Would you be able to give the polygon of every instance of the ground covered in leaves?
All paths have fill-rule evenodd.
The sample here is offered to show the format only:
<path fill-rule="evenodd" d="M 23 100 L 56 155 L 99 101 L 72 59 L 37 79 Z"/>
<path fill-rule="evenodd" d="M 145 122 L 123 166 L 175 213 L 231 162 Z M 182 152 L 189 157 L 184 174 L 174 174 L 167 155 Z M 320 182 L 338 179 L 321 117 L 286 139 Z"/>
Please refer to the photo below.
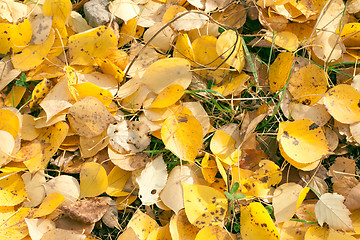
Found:
<path fill-rule="evenodd" d="M 360 38 L 360 2 L 356 0 L 269 0 L 247 1 L 213 0 L 136 0 L 92 1 L 48 0 L 17 2 L 10 0 L 0 0 L 0 239 L 67 239 L 71 240 L 96 239 L 184 240 L 221 239 L 360 239 L 360 186 L 359 175 L 360 113 L 360 76 L 358 69 Z M 87 7 L 92 4 L 107 16 L 103 23 L 90 18 Z"/>

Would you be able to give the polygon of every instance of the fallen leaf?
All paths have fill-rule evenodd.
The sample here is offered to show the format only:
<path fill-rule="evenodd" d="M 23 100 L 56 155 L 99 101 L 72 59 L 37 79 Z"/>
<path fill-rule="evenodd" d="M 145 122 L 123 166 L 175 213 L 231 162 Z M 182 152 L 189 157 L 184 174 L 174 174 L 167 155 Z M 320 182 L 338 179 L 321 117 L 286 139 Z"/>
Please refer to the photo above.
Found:
<path fill-rule="evenodd" d="M 170 221 L 170 226 L 169 226 L 172 239 L 177 240 L 190 240 L 195 239 L 196 236 L 200 229 L 190 223 L 188 219 L 184 209 L 181 209 L 177 214 L 173 215 Z"/>
<path fill-rule="evenodd" d="M 138 182 L 139 188 L 139 197 L 144 205 L 150 205 L 154 203 L 158 200 L 160 193 L 166 184 L 167 178 L 167 167 L 161 155 L 148 163 L 142 171 L 140 175 L 136 179 L 137 184 Z"/>
<path fill-rule="evenodd" d="M 324 104 L 330 114 L 339 122 L 347 124 L 351 124 L 360 121 L 360 108 L 358 103 L 360 102 L 360 93 L 350 85 L 343 84 L 339 84 L 332 88 L 327 91 L 324 98 Z"/>
<path fill-rule="evenodd" d="M 137 210 L 134 214 L 130 220 L 130 221 L 127 226 L 128 229 L 131 228 L 139 239 L 146 239 L 149 234 L 154 230 L 159 227 L 158 223 L 156 221 L 146 214 L 141 212 L 140 210 Z"/>
<path fill-rule="evenodd" d="M 215 240 L 219 239 L 228 240 L 233 240 L 237 239 L 236 235 L 229 232 L 225 229 L 219 226 L 215 225 L 213 226 L 208 226 L 201 229 L 197 234 L 195 240 L 200 240 L 204 239 Z"/>
<path fill-rule="evenodd" d="M 181 30 L 188 31 L 194 29 L 198 29 L 202 27 L 206 24 L 209 19 L 206 15 L 199 13 L 189 11 L 191 12 L 185 12 L 188 14 L 184 14 L 184 12 L 180 12 L 175 15 L 174 19 L 177 19 L 171 23 L 171 25 L 174 29 L 178 31 Z"/>
<path fill-rule="evenodd" d="M 325 71 L 321 68 L 314 64 L 310 64 L 301 68 L 297 71 L 292 74 L 289 81 L 288 89 L 295 100 L 302 103 L 306 105 L 313 105 L 321 99 L 325 93 L 327 89 L 327 82 L 326 75 Z"/>
<path fill-rule="evenodd" d="M 265 208 L 261 203 L 257 202 L 253 202 L 246 206 L 241 206 L 241 217 L 240 221 L 241 225 L 241 235 L 242 239 L 246 240 L 259 239 L 280 239 L 280 235 L 273 222 L 270 216 Z"/>
<path fill-rule="evenodd" d="M 100 134 L 105 131 L 108 127 L 110 123 L 114 122 L 114 117 L 110 113 L 106 107 L 97 99 L 93 97 L 89 96 L 82 99 L 69 108 L 69 114 L 68 116 L 71 128 L 76 131 L 79 135 L 89 138 L 94 137 Z"/>
<path fill-rule="evenodd" d="M 55 153 L 58 149 L 65 138 L 68 132 L 69 126 L 64 122 L 58 122 L 53 125 L 44 129 L 42 132 L 35 140 L 42 142 L 46 144 L 44 149 L 30 159 L 24 161 L 24 163 L 31 173 L 44 169 L 47 165 L 51 158 Z"/>
<path fill-rule="evenodd" d="M 293 183 L 285 183 L 276 188 L 274 192 L 274 196 L 272 200 L 272 204 L 274 209 L 274 214 L 276 221 L 276 223 L 285 222 L 291 219 L 295 213 L 297 209 L 305 198 L 306 194 L 309 190 L 309 188 L 304 188 L 297 184 Z"/>
<path fill-rule="evenodd" d="M 360 184 L 357 184 L 356 186 L 351 189 L 345 199 L 344 205 L 351 211 L 355 210 L 360 208 L 360 205 L 358 201 L 360 194 Z"/>
<path fill-rule="evenodd" d="M 131 176 L 131 172 L 130 171 L 126 171 L 122 169 L 117 166 L 114 166 L 114 167 L 108 175 L 108 186 L 106 190 L 106 193 L 110 196 L 116 196 L 114 197 L 120 196 L 122 196 L 127 192 L 123 192 L 123 189 L 127 181 Z"/>
<path fill-rule="evenodd" d="M 109 11 L 117 17 L 121 19 L 126 23 L 130 20 L 134 18 L 140 13 L 140 9 L 138 5 L 136 4 L 131 0 L 116 0 L 109 5 Z"/>
<path fill-rule="evenodd" d="M 56 210 L 60 205 L 61 204 L 65 201 L 65 197 L 61 194 L 56 192 L 52 192 L 46 196 L 41 204 L 34 214 L 33 216 L 36 217 L 42 217 L 50 214 Z"/>
<path fill-rule="evenodd" d="M 165 186 L 160 194 L 160 198 L 164 204 L 172 210 L 177 214 L 180 210 L 184 208 L 183 190 L 182 189 L 181 182 L 189 184 L 199 184 L 198 179 L 193 169 L 190 166 L 185 165 L 181 166 L 177 166 L 173 168 L 169 175 Z"/>
<path fill-rule="evenodd" d="M 32 174 L 28 172 L 21 175 L 22 178 L 24 182 L 27 194 L 28 197 L 30 201 L 28 205 L 24 204 L 28 207 L 34 207 L 38 205 L 43 202 L 43 200 L 45 197 L 45 190 L 43 186 L 43 185 L 46 181 L 44 171 L 39 171 L 34 174 Z"/>
<path fill-rule="evenodd" d="M 223 224 L 227 211 L 227 200 L 224 194 L 217 190 L 213 188 L 207 186 L 199 185 L 193 185 L 182 182 L 183 191 L 184 197 L 184 205 L 186 214 L 190 222 L 195 226 L 201 228 L 214 225 L 219 225 Z"/>
<path fill-rule="evenodd" d="M 190 111 L 184 107 L 182 111 L 178 114 L 174 114 L 165 120 L 162 127 L 161 132 L 161 137 L 166 147 L 166 148 L 170 150 L 182 160 L 193 162 L 195 159 L 202 145 L 202 135 L 203 137 L 202 127 L 198 120 L 194 117 Z"/>
<path fill-rule="evenodd" d="M 0 176 L 0 200 L 1 206 L 14 206 L 22 202 L 26 199 L 27 195 L 24 183 L 21 177 L 16 173 L 1 173 Z"/>
<path fill-rule="evenodd" d="M 334 193 L 325 193 L 320 197 L 318 202 L 315 207 L 315 212 L 318 222 L 322 227 L 325 222 L 334 230 L 353 231 L 353 229 L 352 222 L 349 216 L 351 214 L 344 204 L 344 197 L 338 194 Z"/>
<path fill-rule="evenodd" d="M 22 71 L 27 71 L 31 69 L 40 65 L 45 59 L 43 56 L 46 56 L 49 52 L 54 42 L 55 38 L 55 31 L 51 29 L 49 37 L 41 44 L 37 45 L 33 44 L 29 45 L 23 49 L 21 53 L 15 55 L 12 59 L 12 64 L 15 66 L 13 67 Z"/>
<path fill-rule="evenodd" d="M 49 231 L 45 233 L 41 239 L 44 240 L 48 239 L 57 240 L 67 239 L 68 240 L 85 240 L 86 238 L 86 234 L 76 233 L 72 231 L 55 228 L 55 229 Z"/>
<path fill-rule="evenodd" d="M 106 191 L 108 184 L 108 180 L 107 175 L 105 170 L 99 163 L 93 162 L 87 162 L 81 167 L 80 176 L 80 197 L 94 197 L 99 195 Z"/>
<path fill-rule="evenodd" d="M 68 42 L 68 47 L 69 61 L 72 66 L 76 64 L 81 65 L 93 65 L 95 62 L 94 57 L 104 58 L 110 54 L 113 49 L 117 48 L 117 40 L 114 34 L 111 29 L 104 26 L 99 27 L 80 33 L 70 36 Z"/>
<path fill-rule="evenodd" d="M 66 215 L 75 220 L 80 222 L 87 223 L 87 224 L 94 223 L 100 220 L 108 210 L 109 208 L 108 204 L 105 200 L 101 198 L 94 197 L 92 198 L 88 198 L 81 200 L 79 200 L 72 204 L 64 206 L 61 209 Z"/>
<path fill-rule="evenodd" d="M 65 204 L 68 204 L 74 202 L 79 198 L 80 194 L 80 186 L 78 182 L 74 177 L 67 175 L 60 175 L 50 180 L 46 183 L 44 185 L 46 195 L 48 195 L 55 192 L 60 194 L 64 196 L 66 200 L 65 199 Z"/>
<path fill-rule="evenodd" d="M 279 141 L 286 155 L 292 159 L 296 162 L 303 164 L 309 164 L 314 162 L 325 157 L 331 153 L 328 146 L 325 136 L 323 132 L 318 125 L 310 120 L 306 119 L 302 119 L 290 123 L 285 127 L 280 135 L 280 139 Z"/>
<path fill-rule="evenodd" d="M 25 218 L 25 221 L 27 225 L 29 230 L 29 234 L 32 240 L 41 240 L 42 236 L 48 231 L 52 230 L 56 228 L 54 222 L 48 219 L 31 219 Z"/>
<path fill-rule="evenodd" d="M 123 120 L 123 121 L 110 124 L 107 130 L 107 134 L 109 138 L 110 144 L 113 149 L 120 153 L 137 153 L 141 152 L 147 148 L 150 143 L 150 139 L 148 135 L 149 129 L 147 125 L 137 121 L 129 121 Z"/>

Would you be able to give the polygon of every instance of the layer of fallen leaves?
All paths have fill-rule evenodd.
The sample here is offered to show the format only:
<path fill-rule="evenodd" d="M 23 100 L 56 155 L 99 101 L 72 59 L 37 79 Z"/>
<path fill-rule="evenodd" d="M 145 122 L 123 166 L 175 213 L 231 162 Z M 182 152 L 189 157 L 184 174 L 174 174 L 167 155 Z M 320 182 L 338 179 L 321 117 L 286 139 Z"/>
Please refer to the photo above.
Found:
<path fill-rule="evenodd" d="M 80 14 L 72 10 L 71 0 L 55 0 L 15 2 L 11 0 L 0 0 L 0 211 L 0 239 L 95 239 L 93 226 L 100 221 L 109 228 L 120 229 L 117 239 L 238 239 L 333 239 L 338 238 L 357 239 L 360 234 L 360 184 L 354 156 L 346 147 L 360 145 L 360 78 L 356 68 L 360 44 L 359 1 L 325 0 L 298 0 L 243 2 L 207 0 L 115 0 L 108 5 L 113 20 L 108 25 L 91 28 Z M 268 59 L 256 54 L 253 47 L 270 48 Z M 248 25 L 257 22 L 263 27 L 252 33 Z M 331 192 L 325 179 L 331 179 Z"/>

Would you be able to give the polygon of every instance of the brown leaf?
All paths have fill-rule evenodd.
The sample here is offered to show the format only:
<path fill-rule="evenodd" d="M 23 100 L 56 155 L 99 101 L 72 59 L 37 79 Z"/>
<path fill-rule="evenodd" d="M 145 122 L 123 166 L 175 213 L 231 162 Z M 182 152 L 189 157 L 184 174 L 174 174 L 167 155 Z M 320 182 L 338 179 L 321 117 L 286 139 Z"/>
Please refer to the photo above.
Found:
<path fill-rule="evenodd" d="M 82 200 L 77 201 L 73 204 L 62 207 L 62 209 L 66 215 L 75 220 L 86 223 L 94 223 L 100 220 L 108 210 L 109 206 L 106 200 L 96 197 L 92 197 L 94 198 L 89 198 Z"/>

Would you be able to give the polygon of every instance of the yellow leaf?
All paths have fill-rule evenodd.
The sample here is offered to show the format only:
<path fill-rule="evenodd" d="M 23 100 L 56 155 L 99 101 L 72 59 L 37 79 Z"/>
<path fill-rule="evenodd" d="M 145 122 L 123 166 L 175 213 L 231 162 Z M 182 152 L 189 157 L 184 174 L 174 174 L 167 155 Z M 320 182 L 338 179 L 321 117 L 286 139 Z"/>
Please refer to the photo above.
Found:
<path fill-rule="evenodd" d="M 290 123 L 284 128 L 283 132 L 280 136 L 280 143 L 284 151 L 288 157 L 292 159 L 296 162 L 303 164 L 309 164 L 324 158 L 331 153 L 324 133 L 320 127 L 309 119 L 301 119 Z"/>
<path fill-rule="evenodd" d="M 175 5 L 170 4 L 169 3 L 170 7 L 168 7 L 162 18 L 162 22 L 167 23 L 174 19 L 177 14 L 177 13 L 187 11 L 187 9 L 182 6 L 181 5 L 183 4 Z M 166 2 L 166 0 L 162 0 L 165 2 Z M 169 2 L 168 0 L 167 2 Z M 179 36 L 178 37 L 179 39 Z"/>
<path fill-rule="evenodd" d="M 323 1 L 321 0 L 301 0 L 297 1 L 295 0 L 291 0 L 290 3 L 292 5 L 305 15 L 305 16 L 307 19 L 314 15 L 318 14 L 320 11 L 323 5 Z"/>
<path fill-rule="evenodd" d="M 214 226 L 208 226 L 201 229 L 196 236 L 195 240 L 205 240 L 203 239 L 210 240 L 220 240 L 218 239 L 225 240 L 236 240 L 237 238 L 235 234 L 230 233 L 222 227 L 216 225 Z"/>
<path fill-rule="evenodd" d="M 142 78 L 141 77 L 141 82 L 146 85 L 149 89 L 158 94 L 162 91 L 167 87 L 173 84 L 177 84 L 182 86 L 185 89 L 190 85 L 192 77 L 192 73 L 190 71 L 190 63 L 188 60 L 181 58 L 165 58 L 157 61 L 150 65 L 146 70 Z"/>
<path fill-rule="evenodd" d="M 357 23 L 348 23 L 344 25 L 341 31 L 341 37 L 344 41 L 345 46 L 350 47 L 358 47 L 360 44 L 360 33 L 359 35 L 360 27 L 360 23 L 356 22 Z"/>
<path fill-rule="evenodd" d="M 281 143 L 279 145 L 279 149 L 281 154 L 284 158 L 287 161 L 293 166 L 303 171 L 310 171 L 314 169 L 320 164 L 321 160 L 319 160 L 309 163 L 300 163 L 295 161 L 286 154 L 283 149 Z"/>
<path fill-rule="evenodd" d="M 319 226 L 312 226 L 306 231 L 305 235 L 304 240 L 315 240 L 328 239 L 329 231 L 329 229 L 327 228 L 323 228 Z"/>
<path fill-rule="evenodd" d="M 42 10 L 43 10 L 43 15 L 45 16 L 49 16 L 58 17 L 65 23 L 67 23 L 67 21 L 70 16 L 72 8 L 72 4 L 70 0 L 45 0 Z"/>
<path fill-rule="evenodd" d="M 264 239 L 271 240 L 280 239 L 280 235 L 271 218 L 264 206 L 258 202 L 253 202 L 246 206 L 241 206 L 241 216 L 240 220 L 241 226 L 241 236 L 243 240 L 255 240 Z"/>
<path fill-rule="evenodd" d="M 52 126 L 45 128 L 41 134 L 35 139 L 49 145 L 42 151 L 38 154 L 32 158 L 24 162 L 24 163 L 32 173 L 45 168 L 53 155 L 56 153 L 59 147 L 65 138 L 68 132 L 69 126 L 64 122 L 57 122 Z"/>
<path fill-rule="evenodd" d="M 168 107 L 174 104 L 184 95 L 185 91 L 184 87 L 180 85 L 176 84 L 172 84 L 161 91 L 149 107 L 150 108 L 163 108 Z"/>
<path fill-rule="evenodd" d="M 226 186 L 227 187 L 229 183 L 228 180 L 227 171 L 224 169 L 230 166 L 229 165 L 221 161 L 220 160 L 218 157 L 215 157 L 215 161 L 217 166 L 217 168 L 221 176 L 223 181 Z M 216 178 L 214 183 L 217 184 L 217 180 Z M 221 184 L 220 182 L 219 184 Z"/>
<path fill-rule="evenodd" d="M 132 217 L 127 226 L 128 228 L 132 228 L 139 239 L 144 240 L 146 240 L 147 236 L 154 230 L 159 227 L 158 223 L 156 221 L 146 214 L 142 212 L 138 209 Z"/>
<path fill-rule="evenodd" d="M 95 62 L 99 65 L 99 67 L 103 73 L 108 74 L 114 76 L 116 80 L 120 83 L 123 81 L 124 76 L 124 72 L 116 65 L 109 59 L 101 58 L 95 58 Z"/>
<path fill-rule="evenodd" d="M 45 97 L 50 91 L 53 86 L 53 82 L 51 81 L 46 78 L 41 81 L 41 82 L 37 84 L 32 92 L 32 96 L 31 98 L 30 105 L 29 105 L 31 109 L 34 107 L 34 104 L 39 104 Z"/>
<path fill-rule="evenodd" d="M 344 84 L 340 84 L 330 89 L 325 95 L 324 103 L 330 115 L 334 117 L 339 122 L 347 124 L 351 124 L 360 121 L 360 93 L 353 87 L 349 85 Z"/>
<path fill-rule="evenodd" d="M 259 197 L 266 197 L 270 191 L 270 187 L 279 183 L 282 179 L 282 175 L 279 167 L 273 162 L 269 160 L 262 160 L 250 170 L 246 169 L 242 169 L 233 165 L 232 170 L 232 182 L 238 182 L 240 185 L 239 192 L 244 194 L 248 197 L 254 196 Z"/>
<path fill-rule="evenodd" d="M 69 37 L 68 45 L 69 49 L 69 61 L 71 65 L 94 65 L 95 63 L 94 57 L 99 57 L 104 58 L 112 53 L 113 50 L 117 48 L 117 40 L 114 34 L 111 29 L 104 26 L 99 26 L 101 27 L 91 29 L 85 32 L 80 33 Z"/>
<path fill-rule="evenodd" d="M 219 56 L 216 50 L 216 45 L 217 39 L 213 36 L 203 36 L 196 39 L 192 42 L 192 47 L 194 52 L 195 60 L 194 66 L 198 66 L 197 62 L 202 65 L 201 67 L 205 66 L 209 68 L 213 68 L 214 69 L 219 67 L 224 68 L 228 67 L 228 65 L 223 63 L 223 60 Z M 222 81 L 222 80 L 229 70 L 227 69 L 219 69 L 215 70 L 206 70 L 196 71 L 199 75 L 212 81 L 217 84 Z"/>
<path fill-rule="evenodd" d="M 226 58 L 226 63 L 231 66 L 235 68 L 238 72 L 241 72 L 245 64 L 244 51 L 243 53 L 242 41 L 239 34 L 232 30 L 226 30 L 219 36 L 217 41 L 216 44 L 216 51 L 217 53 L 220 57 L 220 59 L 225 60 Z"/>
<path fill-rule="evenodd" d="M 27 87 L 19 86 L 14 85 L 10 92 L 8 94 L 6 98 L 5 99 L 5 104 L 6 106 L 15 107 L 18 105 L 23 97 Z"/>
<path fill-rule="evenodd" d="M 210 144 L 210 148 L 213 153 L 222 161 L 227 164 L 231 165 L 238 161 L 236 160 L 238 159 L 233 159 L 231 158 L 231 154 L 235 152 L 235 144 L 236 142 L 234 138 L 226 133 L 220 129 L 217 129 L 215 133 L 211 140 Z"/>
<path fill-rule="evenodd" d="M 34 140 L 23 144 L 13 160 L 15 162 L 22 162 L 36 157 L 37 155 L 41 155 L 42 153 L 46 148 L 50 146 L 50 143 L 45 143 L 42 141 L 37 140 L 39 139 L 34 139 Z"/>
<path fill-rule="evenodd" d="M 269 79 L 270 89 L 272 92 L 276 92 L 282 89 L 286 83 L 290 74 L 294 57 L 294 54 L 289 52 L 284 52 L 279 54 L 275 60 L 271 65 L 269 69 Z"/>
<path fill-rule="evenodd" d="M 278 227 L 280 234 L 280 239 L 283 240 L 304 240 L 304 237 L 306 232 L 309 227 L 309 225 L 305 223 L 301 222 L 293 221 L 287 221 L 282 224 L 279 224 Z"/>
<path fill-rule="evenodd" d="M 0 130 L 2 130 L 10 133 L 14 138 L 14 140 L 17 136 L 19 132 L 20 128 L 20 122 L 19 115 L 17 114 L 13 111 L 9 109 L 3 108 L 4 109 L 0 109 L 0 117 L 1 115 L 0 122 Z"/>
<path fill-rule="evenodd" d="M 0 176 L 0 205 L 3 206 L 14 206 L 22 202 L 26 199 L 27 196 L 25 186 L 23 181 L 21 177 L 17 174 L 9 173 L 11 174 L 5 173 L 1 173 Z"/>
<path fill-rule="evenodd" d="M 79 98 L 79 100 L 88 96 L 91 96 L 96 98 L 105 106 L 109 106 L 112 101 L 113 97 L 113 95 L 107 90 L 97 86 L 95 84 L 88 82 L 86 83 L 80 83 L 73 86 L 77 93 Z"/>
<path fill-rule="evenodd" d="M 65 197 L 59 193 L 55 192 L 51 192 L 53 193 L 48 194 L 43 201 L 39 207 L 36 211 L 33 216 L 35 218 L 42 217 L 50 214 L 56 209 L 57 209 L 60 204 L 65 201 Z"/>
<path fill-rule="evenodd" d="M 89 96 L 82 99 L 69 108 L 69 112 L 68 117 L 70 125 L 75 132 L 82 136 L 89 138 L 94 137 L 100 134 L 106 130 L 110 123 L 114 121 L 114 118 L 107 109 L 96 97 Z"/>
<path fill-rule="evenodd" d="M 209 159 L 209 153 L 205 153 L 205 155 L 202 160 L 201 164 L 201 168 L 204 179 L 209 183 L 213 183 L 215 181 L 215 177 L 218 171 L 217 166 L 215 160 L 211 159 Z"/>
<path fill-rule="evenodd" d="M 40 65 L 45 59 L 45 57 L 49 52 L 54 42 L 55 38 L 55 31 L 52 29 L 50 32 L 49 36 L 42 44 L 36 45 L 33 44 L 29 45 L 23 49 L 21 53 L 17 54 L 12 58 L 12 62 L 14 66 L 14 68 L 18 69 L 22 71 L 27 71 Z"/>
<path fill-rule="evenodd" d="M 186 161 L 193 162 L 202 146 L 203 138 L 203 131 L 200 123 L 192 114 L 188 109 L 184 107 L 182 111 L 178 114 L 174 114 L 165 120 L 162 127 L 161 132 L 161 137 L 167 149 L 171 151 L 181 159 Z"/>
<path fill-rule="evenodd" d="M 173 56 L 176 57 L 183 58 L 191 60 L 194 60 L 194 53 L 191 44 L 190 40 L 187 34 L 180 34 L 177 38 L 176 44 L 175 44 Z"/>
<path fill-rule="evenodd" d="M 275 33 L 275 34 L 274 38 L 271 33 L 266 35 L 265 39 L 271 42 L 274 42 L 274 44 L 287 50 L 292 52 L 296 50 L 299 46 L 299 42 L 297 37 L 294 33 L 286 31 L 283 31 L 279 32 Z"/>
<path fill-rule="evenodd" d="M 206 186 L 202 185 L 193 185 L 182 182 L 183 191 L 184 197 L 184 201 L 185 211 L 190 223 L 197 227 L 202 228 L 207 226 L 216 225 L 222 225 L 227 213 L 227 199 L 223 193 L 211 187 Z"/>
<path fill-rule="evenodd" d="M 53 15 L 52 24 L 52 28 L 54 29 L 55 33 L 55 37 L 53 45 L 49 52 L 49 54 L 54 56 L 58 56 L 64 52 L 65 51 L 65 47 L 63 46 L 67 46 L 68 40 L 68 34 L 67 29 L 64 22 L 60 17 L 54 16 Z"/>
<path fill-rule="evenodd" d="M 329 231 L 328 240 L 336 239 L 347 240 L 355 240 L 359 238 L 356 237 L 351 235 L 351 233 L 347 232 L 337 231 L 333 229 L 330 228 Z"/>
<path fill-rule="evenodd" d="M 108 184 L 108 180 L 106 172 L 103 166 L 95 162 L 86 162 L 82 167 L 80 173 L 80 197 L 94 197 L 99 195 L 106 191 Z"/>
<path fill-rule="evenodd" d="M 169 224 L 166 225 L 162 227 L 159 227 L 154 230 L 147 236 L 146 240 L 172 240 L 171 234 L 170 233 Z"/>
<path fill-rule="evenodd" d="M 133 18 L 123 24 L 120 31 L 120 37 L 118 45 L 118 47 L 122 47 L 123 46 L 134 39 L 138 38 L 142 36 L 144 31 L 144 27 L 138 26 L 137 23 L 137 18 Z"/>
<path fill-rule="evenodd" d="M 1 219 L 0 232 L 0 238 L 10 240 L 17 240 L 22 239 L 28 235 L 28 228 L 24 218 L 26 218 L 30 217 L 33 210 L 30 208 L 20 207 L 17 211 L 13 210 L 14 211 L 7 211 L 8 215 L 7 217 Z"/>
<path fill-rule="evenodd" d="M 358 210 L 352 211 L 352 212 L 350 216 L 350 217 L 352 221 L 355 233 L 358 234 L 360 233 L 360 209 L 356 209 Z"/>
<path fill-rule="evenodd" d="M 200 229 L 190 223 L 185 213 L 185 209 L 181 209 L 178 213 L 173 215 L 170 221 L 170 228 L 171 236 L 173 240 L 191 240 L 195 239 L 196 236 Z"/>
<path fill-rule="evenodd" d="M 326 72 L 321 68 L 314 64 L 310 64 L 301 68 L 297 72 L 293 73 L 289 81 L 288 89 L 295 100 L 302 103 L 306 105 L 312 105 L 319 101 L 323 96 L 327 89 L 327 85 Z"/>
<path fill-rule="evenodd" d="M 22 19 L 17 22 L 18 23 L 13 24 L 9 23 L 0 23 L 0 30 L 1 28 L 0 37 L 0 53 L 3 54 L 7 54 L 11 49 L 11 51 L 16 53 L 20 51 L 25 48 L 30 41 L 32 36 L 32 30 L 30 21 L 27 19 Z"/>
<path fill-rule="evenodd" d="M 236 96 L 240 94 L 241 94 L 241 92 L 247 88 L 245 84 L 250 78 L 250 76 L 244 73 L 239 74 L 229 75 L 228 79 L 224 81 L 222 81 L 219 85 L 215 85 L 211 87 L 211 90 L 217 91 L 218 92 L 224 96 L 232 95 Z"/>
<path fill-rule="evenodd" d="M 108 176 L 108 186 L 106 190 L 107 195 L 118 197 L 119 196 L 124 196 L 125 193 L 127 195 L 130 194 L 122 191 L 127 181 L 131 176 L 131 172 L 123 170 L 117 166 L 115 166 L 111 171 Z"/>

